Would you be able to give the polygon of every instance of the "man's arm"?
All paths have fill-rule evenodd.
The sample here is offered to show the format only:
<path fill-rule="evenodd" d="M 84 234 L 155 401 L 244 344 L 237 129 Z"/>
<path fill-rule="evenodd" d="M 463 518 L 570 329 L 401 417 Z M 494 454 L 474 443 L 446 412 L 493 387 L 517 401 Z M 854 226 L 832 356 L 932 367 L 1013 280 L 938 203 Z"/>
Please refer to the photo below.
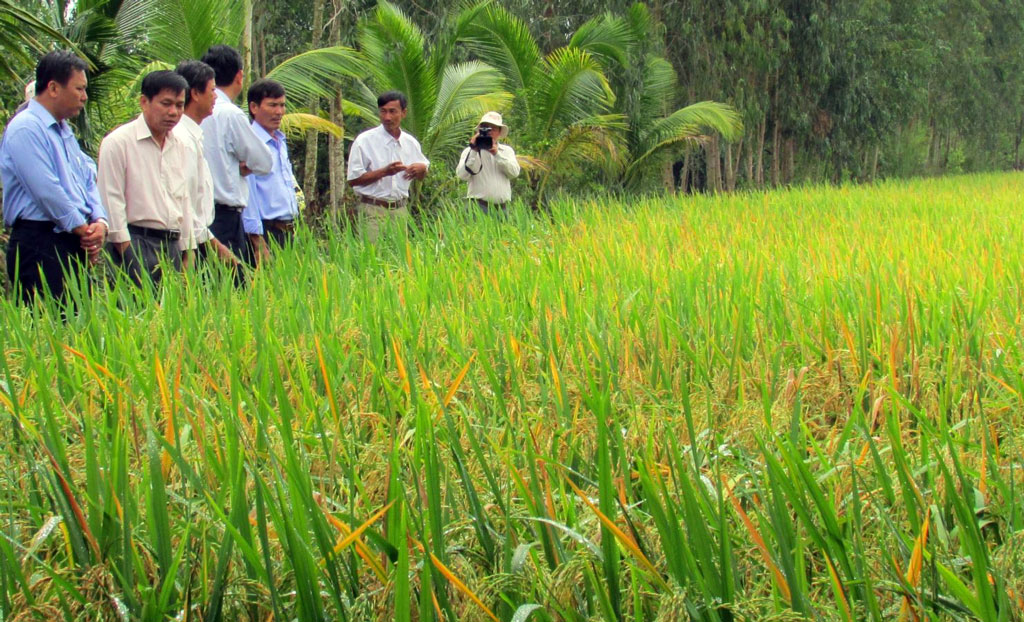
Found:
<path fill-rule="evenodd" d="M 45 138 L 27 129 L 22 129 L 4 137 L 7 149 L 18 155 L 11 158 L 14 174 L 46 216 L 58 225 L 58 230 L 70 232 L 87 225 L 86 218 L 82 215 L 77 202 L 65 192 L 56 173 L 55 163 Z"/>
<path fill-rule="evenodd" d="M 382 168 L 372 170 L 368 169 L 370 163 L 357 138 L 350 151 L 347 174 L 349 187 L 355 187 L 369 185 L 375 183 L 381 179 L 398 173 L 406 169 L 405 165 L 400 162 L 393 162 Z"/>
<path fill-rule="evenodd" d="M 255 133 L 244 114 L 231 114 L 224 117 L 227 124 L 226 130 L 230 133 L 232 143 L 234 147 L 234 154 L 253 174 L 264 175 L 271 173 L 273 166 L 273 158 L 270 150 Z"/>
<path fill-rule="evenodd" d="M 125 188 L 127 173 L 126 169 L 127 163 L 123 148 L 108 136 L 101 142 L 98 169 L 98 188 L 101 199 L 107 210 L 109 222 L 108 240 L 115 245 L 120 252 L 124 252 L 131 239 L 127 227 Z"/>
<path fill-rule="evenodd" d="M 470 147 L 466 147 L 462 153 L 456 169 L 456 174 L 459 179 L 467 183 L 472 178 L 472 174 L 466 168 L 469 161 L 469 156 L 473 151 Z"/>
<path fill-rule="evenodd" d="M 497 167 L 505 177 L 511 180 L 517 178 L 521 171 L 521 168 L 516 157 L 514 150 L 510 147 L 506 145 L 500 145 L 495 158 Z"/>

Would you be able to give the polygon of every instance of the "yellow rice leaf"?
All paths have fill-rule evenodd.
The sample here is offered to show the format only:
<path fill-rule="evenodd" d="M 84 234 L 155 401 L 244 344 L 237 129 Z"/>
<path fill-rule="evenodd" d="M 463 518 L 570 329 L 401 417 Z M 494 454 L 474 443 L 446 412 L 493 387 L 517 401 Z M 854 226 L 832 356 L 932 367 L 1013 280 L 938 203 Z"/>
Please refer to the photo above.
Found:
<path fill-rule="evenodd" d="M 450 583 L 467 596 L 493 620 L 497 622 L 501 621 L 480 599 L 475 593 L 471 590 L 457 577 L 431 552 L 430 559 L 433 564 Z"/>
<path fill-rule="evenodd" d="M 465 377 L 471 365 L 475 358 L 475 353 L 471 355 L 469 360 L 456 377 L 444 397 L 443 403 L 447 408 Z"/>
<path fill-rule="evenodd" d="M 600 521 L 639 563 L 649 572 L 651 577 L 662 589 L 667 591 L 671 588 L 647 557 L 642 552 L 636 543 L 619 528 L 612 519 L 603 514 L 571 480 L 566 473 L 564 480 L 583 501 L 597 516 Z"/>

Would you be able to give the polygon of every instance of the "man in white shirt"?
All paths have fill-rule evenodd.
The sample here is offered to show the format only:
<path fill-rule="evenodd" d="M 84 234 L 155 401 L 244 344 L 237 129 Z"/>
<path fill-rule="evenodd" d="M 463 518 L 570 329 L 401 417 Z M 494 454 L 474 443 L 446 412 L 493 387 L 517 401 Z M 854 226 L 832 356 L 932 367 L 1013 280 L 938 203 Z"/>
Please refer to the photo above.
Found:
<path fill-rule="evenodd" d="M 520 167 L 513 149 L 509 145 L 498 143 L 508 135 L 508 129 L 499 113 L 492 111 L 483 116 L 469 145 L 462 153 L 456 171 L 458 178 L 468 183 L 467 197 L 475 202 L 485 214 L 494 211 L 503 212 L 511 198 L 511 180 L 520 175 Z"/>
<path fill-rule="evenodd" d="M 412 180 L 423 180 L 430 165 L 415 137 L 401 129 L 401 123 L 407 112 L 407 98 L 399 91 L 389 91 L 378 96 L 378 111 L 381 125 L 359 134 L 353 142 L 350 150 L 347 175 L 349 186 L 353 188 L 359 202 L 358 208 L 364 235 L 369 242 L 376 242 L 382 227 L 405 222 L 409 216 L 407 204 Z"/>
<path fill-rule="evenodd" d="M 240 262 L 229 249 L 210 233 L 209 228 L 214 218 L 214 200 L 212 176 L 205 158 L 203 133 L 199 124 L 212 113 L 216 96 L 214 70 L 201 61 L 187 60 L 180 62 L 174 71 L 189 83 L 186 91 L 184 112 L 176 131 L 182 138 L 186 138 L 193 155 L 195 168 L 189 172 L 195 200 L 193 208 L 195 219 L 193 226 L 194 245 L 197 253 L 201 259 L 216 256 L 228 263 L 237 266 Z"/>
<path fill-rule="evenodd" d="M 183 113 L 187 82 L 173 71 L 157 71 L 148 74 L 142 79 L 140 103 L 142 114 L 134 120 L 119 127 L 106 136 L 100 144 L 98 175 L 98 190 L 108 213 L 110 228 L 108 236 L 114 260 L 137 284 L 141 284 L 142 274 L 147 273 L 157 283 L 161 277 L 161 259 L 167 259 L 176 270 L 181 268 L 182 253 L 192 240 L 193 210 L 194 197 L 185 171 L 194 166 L 187 141 L 172 133 Z"/>
<path fill-rule="evenodd" d="M 252 173 L 263 175 L 271 173 L 273 162 L 270 151 L 251 129 L 248 115 L 232 102 L 242 93 L 243 76 L 241 55 L 230 46 L 217 45 L 210 48 L 201 60 L 215 70 L 216 98 L 212 115 L 201 122 L 204 138 L 205 156 L 213 178 L 215 209 L 214 219 L 209 229 L 212 234 L 242 260 L 252 264 L 253 259 L 243 225 L 242 214 L 249 201 L 249 188 L 244 177 Z"/>

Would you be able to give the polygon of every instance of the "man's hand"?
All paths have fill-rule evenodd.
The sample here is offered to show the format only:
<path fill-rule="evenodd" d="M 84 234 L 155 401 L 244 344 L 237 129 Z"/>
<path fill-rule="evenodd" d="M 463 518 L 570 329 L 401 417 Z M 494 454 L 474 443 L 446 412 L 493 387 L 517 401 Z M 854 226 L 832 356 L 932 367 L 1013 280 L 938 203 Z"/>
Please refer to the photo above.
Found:
<path fill-rule="evenodd" d="M 103 221 L 98 221 L 93 223 L 74 228 L 73 232 L 80 237 L 80 242 L 81 246 L 87 253 L 91 264 L 95 264 L 99 262 L 103 244 L 107 231 L 107 226 Z"/>
<path fill-rule="evenodd" d="M 406 166 L 404 174 L 405 178 L 421 180 L 425 177 L 427 170 L 426 164 L 422 163 L 417 163 Z"/>
<path fill-rule="evenodd" d="M 493 155 L 497 155 L 498 151 L 498 141 L 494 140 L 492 144 L 492 146 L 489 150 L 492 154 Z"/>
<path fill-rule="evenodd" d="M 477 130 L 471 138 L 469 142 L 469 146 L 473 149 L 477 149 L 476 144 L 476 142 L 479 137 L 479 130 Z"/>
<path fill-rule="evenodd" d="M 228 264 L 234 266 L 240 265 L 241 261 L 237 257 L 228 247 L 215 238 L 211 238 L 209 242 L 212 246 L 218 258 Z"/>
<path fill-rule="evenodd" d="M 270 260 L 270 252 L 264 236 L 256 234 L 250 234 L 249 237 L 253 245 L 257 265 L 261 265 L 265 261 Z"/>
<path fill-rule="evenodd" d="M 401 161 L 397 161 L 389 164 L 383 170 L 383 177 L 391 176 L 408 169 Z"/>
<path fill-rule="evenodd" d="M 245 177 L 252 174 L 252 170 L 247 166 L 245 162 L 239 162 L 239 170 L 241 177 Z"/>

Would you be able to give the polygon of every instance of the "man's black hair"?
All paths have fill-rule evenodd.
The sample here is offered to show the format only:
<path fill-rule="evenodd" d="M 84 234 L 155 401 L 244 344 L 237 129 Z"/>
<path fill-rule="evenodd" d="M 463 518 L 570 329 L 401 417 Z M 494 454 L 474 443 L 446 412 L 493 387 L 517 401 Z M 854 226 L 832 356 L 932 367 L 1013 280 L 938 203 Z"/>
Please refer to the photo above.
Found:
<path fill-rule="evenodd" d="M 88 66 L 85 61 L 71 52 L 61 50 L 59 51 L 52 51 L 44 55 L 39 61 L 36 68 L 36 95 L 42 94 L 47 89 L 49 82 L 54 81 L 65 87 L 75 71 L 87 72 Z"/>
<path fill-rule="evenodd" d="M 147 74 L 143 79 L 141 85 L 141 94 L 148 99 L 152 99 L 165 90 L 173 91 L 176 94 L 188 91 L 188 84 L 185 79 L 174 71 L 166 70 L 159 70 Z"/>
<path fill-rule="evenodd" d="M 233 83 L 238 73 L 243 67 L 242 58 L 238 51 L 227 45 L 213 45 L 202 58 L 201 61 L 212 67 L 215 73 L 215 82 L 218 87 L 228 86 Z"/>
<path fill-rule="evenodd" d="M 381 94 L 378 96 L 377 101 L 378 108 L 382 107 L 388 103 L 394 101 L 398 101 L 402 110 L 406 110 L 407 106 L 407 99 L 404 93 L 396 90 L 392 90 Z"/>
<path fill-rule="evenodd" d="M 176 67 L 175 72 L 186 80 L 188 87 L 186 90 L 185 103 L 186 107 L 191 101 L 192 97 L 191 92 L 194 90 L 200 93 L 205 93 L 210 80 L 215 78 L 214 70 L 208 64 L 195 60 L 186 60 L 180 62 Z"/>
<path fill-rule="evenodd" d="M 258 106 L 264 99 L 273 98 L 277 98 L 285 96 L 285 89 L 280 83 L 273 80 L 264 78 L 256 81 L 249 87 L 247 94 L 247 100 L 248 104 L 255 104 Z"/>

